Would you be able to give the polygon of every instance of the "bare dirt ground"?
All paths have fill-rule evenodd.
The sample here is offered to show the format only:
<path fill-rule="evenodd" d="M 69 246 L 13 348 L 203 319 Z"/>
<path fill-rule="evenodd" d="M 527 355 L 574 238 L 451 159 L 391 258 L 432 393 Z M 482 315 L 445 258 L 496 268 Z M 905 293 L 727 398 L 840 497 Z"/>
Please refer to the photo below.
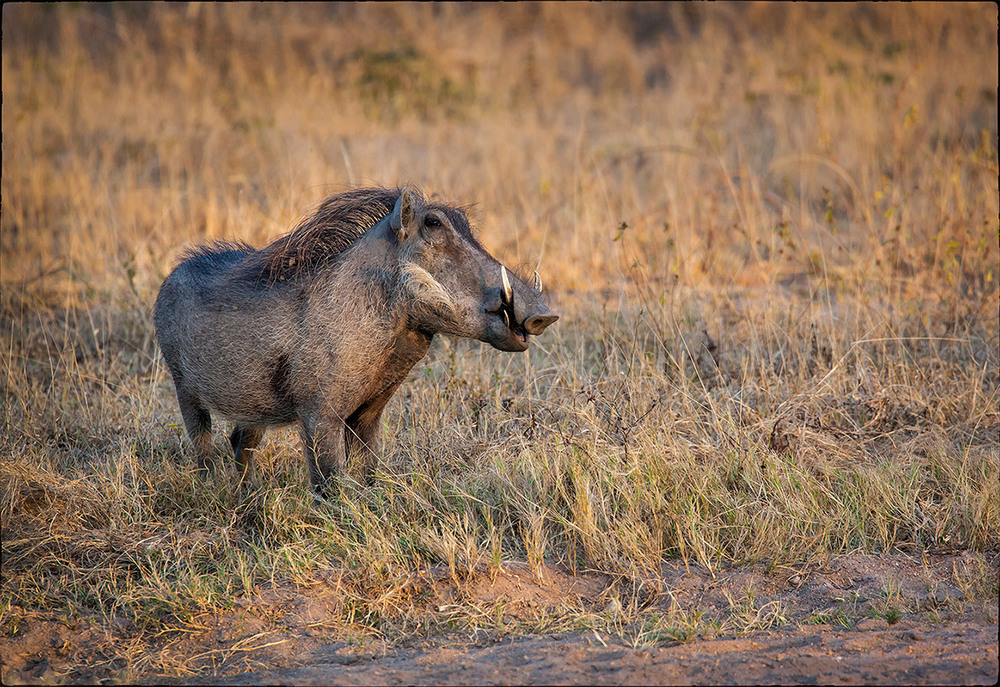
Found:
<path fill-rule="evenodd" d="M 0 638 L 3 684 L 29 684 L 117 682 L 228 684 L 691 684 L 700 683 L 769 684 L 996 684 L 998 677 L 997 558 L 965 553 L 933 556 L 842 556 L 804 569 L 754 567 L 711 572 L 677 563 L 665 565 L 659 584 L 625 586 L 602 574 L 578 572 L 575 576 L 551 567 L 533 573 L 526 565 L 506 564 L 496 574 L 478 573 L 456 583 L 445 571 L 429 571 L 413 581 L 413 598 L 439 622 L 454 612 L 456 629 L 412 634 L 415 638 L 395 642 L 345 635 L 334 614 L 342 600 L 333 580 L 307 588 L 274 588 L 238 602 L 231 611 L 194 618 L 185 632 L 172 631 L 151 639 L 128 622 L 24 616 L 15 635 Z M 478 608 L 484 618 L 470 624 Z"/>

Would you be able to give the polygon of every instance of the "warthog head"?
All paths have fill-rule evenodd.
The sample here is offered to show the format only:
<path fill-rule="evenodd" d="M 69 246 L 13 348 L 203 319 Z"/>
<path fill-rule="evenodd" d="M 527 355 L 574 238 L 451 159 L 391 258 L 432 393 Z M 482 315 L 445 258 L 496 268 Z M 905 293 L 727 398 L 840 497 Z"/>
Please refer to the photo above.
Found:
<path fill-rule="evenodd" d="M 536 271 L 532 287 L 510 272 L 486 251 L 476 239 L 463 212 L 453 207 L 426 203 L 419 195 L 409 189 L 403 189 L 388 220 L 396 238 L 401 278 L 406 291 L 417 302 L 414 311 L 419 327 L 429 332 L 441 332 L 480 340 L 502 351 L 525 351 L 528 347 L 529 336 L 540 334 L 559 317 L 545 304 L 541 280 Z"/>

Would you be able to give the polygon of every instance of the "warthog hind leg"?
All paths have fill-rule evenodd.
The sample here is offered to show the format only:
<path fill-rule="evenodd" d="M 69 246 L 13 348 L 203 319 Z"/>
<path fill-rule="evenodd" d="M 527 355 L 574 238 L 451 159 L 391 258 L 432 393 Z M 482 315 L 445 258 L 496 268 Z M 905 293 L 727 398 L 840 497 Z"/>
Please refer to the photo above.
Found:
<path fill-rule="evenodd" d="M 177 386 L 177 392 L 179 404 L 187 433 L 196 451 L 198 468 L 203 477 L 213 465 L 212 457 L 211 420 L 211 415 L 208 409 L 203 405 L 198 397 L 183 386 Z"/>

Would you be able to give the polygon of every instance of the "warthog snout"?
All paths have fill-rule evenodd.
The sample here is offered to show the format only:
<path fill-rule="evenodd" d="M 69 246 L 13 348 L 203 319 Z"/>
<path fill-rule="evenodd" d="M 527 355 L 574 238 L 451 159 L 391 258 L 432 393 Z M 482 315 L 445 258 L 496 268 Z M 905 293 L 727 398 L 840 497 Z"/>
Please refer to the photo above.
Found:
<path fill-rule="evenodd" d="M 487 311 L 502 321 L 505 337 L 501 337 L 501 341 L 487 340 L 500 350 L 515 351 L 527 350 L 528 336 L 541 334 L 546 328 L 558 319 L 558 315 L 552 312 L 545 303 L 542 294 L 542 282 L 536 271 L 532 288 L 528 287 L 526 283 L 515 276 L 513 280 L 505 267 L 500 265 L 500 285 L 498 291 L 499 303 Z"/>
<path fill-rule="evenodd" d="M 244 469 L 267 427 L 298 423 L 313 489 L 323 495 L 328 478 L 344 473 L 350 460 L 360 460 L 370 477 L 377 448 L 382 410 L 412 367 L 423 357 L 437 333 L 477 339 L 503 351 L 526 351 L 530 336 L 538 335 L 559 318 L 546 305 L 538 273 L 531 285 L 508 271 L 480 245 L 460 207 L 428 202 L 415 190 L 355 189 L 327 199 L 315 213 L 290 233 L 258 251 L 244 244 L 219 244 L 191 251 L 163 283 L 155 307 L 156 336 L 174 381 L 184 422 L 203 469 L 210 466 L 212 411 L 235 423 L 230 442 L 239 463 Z"/>
<path fill-rule="evenodd" d="M 558 315 L 551 314 L 540 314 L 529 317 L 524 323 L 524 327 L 530 335 L 539 335 L 550 325 L 559 319 Z"/>

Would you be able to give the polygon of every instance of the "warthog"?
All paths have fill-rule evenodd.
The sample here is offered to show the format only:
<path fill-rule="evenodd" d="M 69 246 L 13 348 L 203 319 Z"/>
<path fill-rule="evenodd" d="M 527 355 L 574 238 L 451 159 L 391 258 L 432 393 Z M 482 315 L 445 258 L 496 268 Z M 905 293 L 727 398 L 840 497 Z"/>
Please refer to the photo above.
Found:
<path fill-rule="evenodd" d="M 323 496 L 328 478 L 345 472 L 349 461 L 360 461 L 369 477 L 377 445 L 380 419 L 387 402 L 439 332 L 483 341 L 503 351 L 525 351 L 531 335 L 540 334 L 559 317 L 546 306 L 537 272 L 531 287 L 509 272 L 478 243 L 461 208 L 426 201 L 417 191 L 367 188 L 332 196 L 291 232 L 258 251 L 243 243 L 220 243 L 191 250 L 162 284 L 154 309 L 157 339 L 174 381 L 182 416 L 203 473 L 211 464 L 211 411 L 235 423 L 230 439 L 237 463 L 244 472 L 250 464 L 249 452 L 258 445 L 266 428 L 298 423 L 312 488 Z"/>

